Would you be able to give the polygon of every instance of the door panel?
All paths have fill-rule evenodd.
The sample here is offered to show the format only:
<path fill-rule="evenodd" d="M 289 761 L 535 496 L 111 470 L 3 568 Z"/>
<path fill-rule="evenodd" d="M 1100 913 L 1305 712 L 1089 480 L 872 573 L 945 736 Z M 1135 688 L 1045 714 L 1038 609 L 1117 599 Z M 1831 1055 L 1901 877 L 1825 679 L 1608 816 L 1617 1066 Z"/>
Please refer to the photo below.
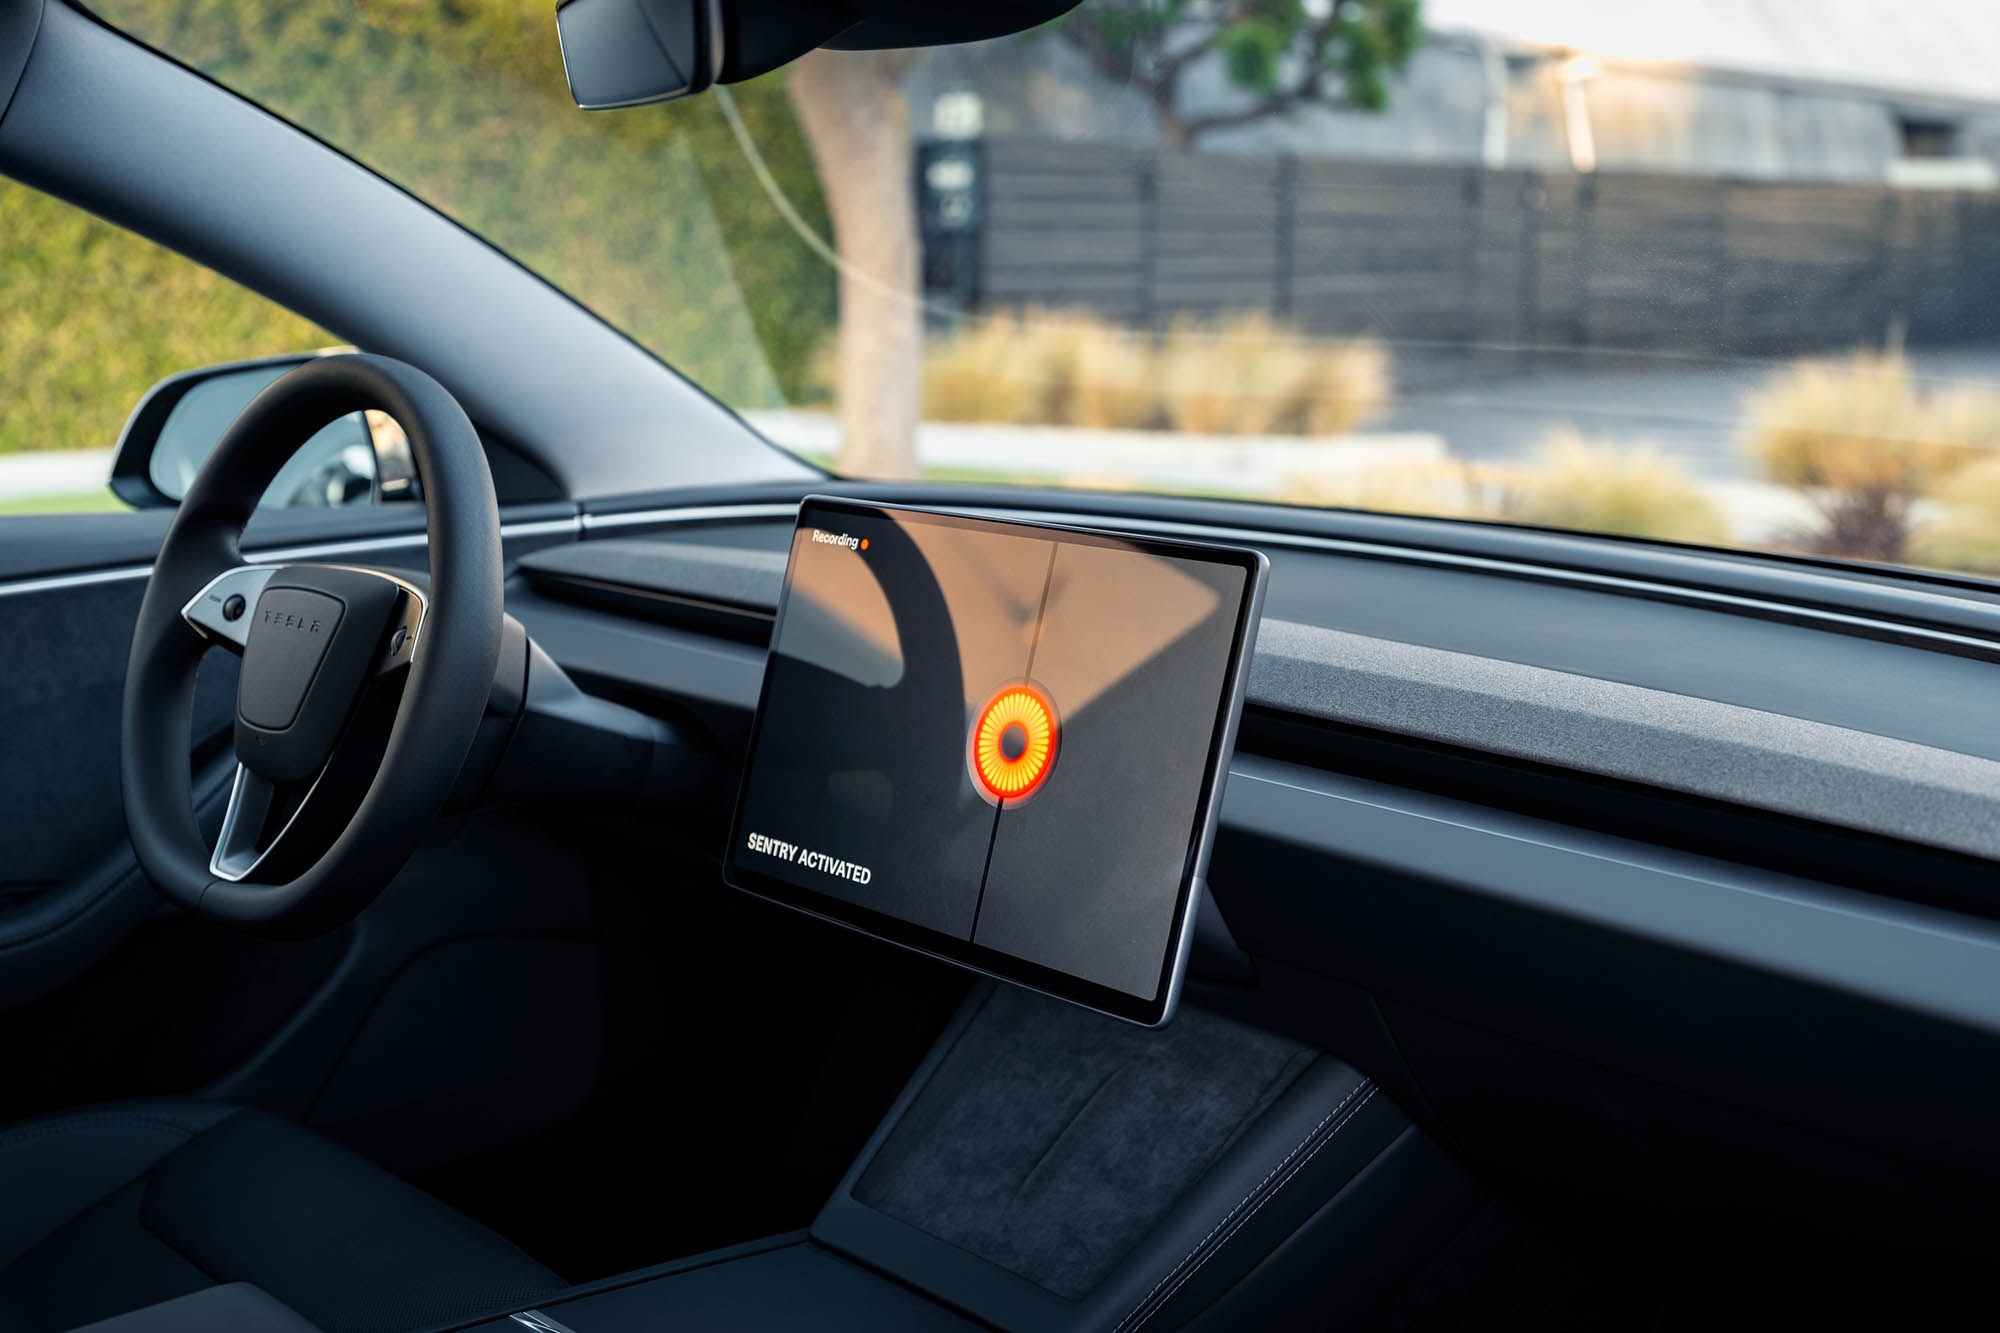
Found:
<path fill-rule="evenodd" d="M 49 588 L 0 597 L 0 629 L 4 629 L 4 692 L 0 692 L 0 734 L 8 737 L 4 762 L 0 762 L 0 806 L 9 816 L 0 829 L 0 893 L 12 898 L 49 889 L 99 858 L 87 853 L 109 847 L 124 834 L 118 791 L 119 702 L 130 630 L 145 586 L 140 578 Z M 230 724 L 238 661 L 225 654 L 212 654 L 202 662 L 190 732 L 194 754 L 215 755 Z"/>
<path fill-rule="evenodd" d="M 398 1167 L 432 1166 L 562 1118 L 589 1092 L 599 1051 L 596 949 L 589 876 L 580 857 L 512 810 L 445 819 L 411 865 L 355 923 L 314 941 L 267 942 L 194 919 L 165 903 L 137 867 L 122 827 L 117 726 L 130 632 L 164 523 L 157 514 L 0 518 L 0 826 L 0 1063 L 19 1074 L 0 1095 L 0 1121 L 89 1101 L 148 1095 L 202 1095 L 255 1104 L 313 1123 Z M 423 566 L 421 511 L 399 514 L 269 514 L 254 519 L 244 545 L 312 557 Z M 189 744 L 204 821 L 212 835 L 234 766 L 229 742 L 237 659 L 212 651 L 200 674 Z M 575 536 L 570 506 L 539 506 L 505 513 L 507 557 Z M 536 1089 L 498 1121 L 476 1115 L 502 1088 Z"/>
<path fill-rule="evenodd" d="M 153 909 L 158 898 L 139 870 L 124 836 L 118 772 L 118 716 L 126 649 L 144 584 L 141 578 L 0 589 L 0 777 L 0 932 L 0 1007 L 11 1007 L 46 994 L 89 966 Z M 225 654 L 211 654 L 200 669 L 190 730 L 200 806 L 205 817 L 217 822 L 226 792 L 221 754 L 229 727 L 237 663 Z"/>

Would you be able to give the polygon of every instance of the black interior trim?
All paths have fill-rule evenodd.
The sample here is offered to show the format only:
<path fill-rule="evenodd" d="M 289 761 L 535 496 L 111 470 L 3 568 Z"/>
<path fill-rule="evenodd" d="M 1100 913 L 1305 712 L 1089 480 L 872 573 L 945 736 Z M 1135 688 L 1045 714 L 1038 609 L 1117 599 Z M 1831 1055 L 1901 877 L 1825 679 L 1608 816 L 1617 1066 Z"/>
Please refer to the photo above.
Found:
<path fill-rule="evenodd" d="M 159 550 L 174 509 L 124 513 L 0 516 L 0 598 L 9 594 L 8 584 L 74 574 L 143 577 Z M 408 506 L 257 510 L 246 528 L 242 547 L 247 556 L 334 543 L 355 545 L 357 549 L 400 542 L 422 545 L 425 528 L 421 506 Z M 571 501 L 544 501 L 502 506 L 502 528 L 519 531 L 524 525 L 574 525 L 578 511 Z"/>
<path fill-rule="evenodd" d="M 1237 531 L 1377 546 L 1383 558 L 1407 558 L 1432 553 L 1517 563 L 1521 573 L 1553 577 L 1566 573 L 1631 579 L 1658 586 L 1663 597 L 1681 588 L 1721 593 L 1973 635 L 2000 643 L 2000 584 L 1974 577 L 1785 555 L 1732 551 L 1642 539 L 1473 521 L 1170 496 L 989 485 L 834 480 L 811 486 L 792 482 L 724 488 L 687 488 L 582 501 L 587 527 L 592 516 L 634 515 L 688 506 L 797 500 L 813 490 L 913 504 L 953 505 L 1001 511 L 1034 511 L 1226 527 Z"/>
<path fill-rule="evenodd" d="M 765 609 L 570 574 L 526 566 L 528 585 L 560 600 L 601 607 L 619 614 L 639 617 L 701 631 L 760 647 L 768 644 L 776 616 Z"/>
<path fill-rule="evenodd" d="M 1667 613 L 1596 588 L 1570 589 L 1501 577 L 1279 548 L 1250 697 L 1252 706 L 1512 760 L 1655 791 L 1680 791 L 1723 808 L 1760 808 L 1781 817 L 1973 858 L 1989 855 L 2000 812 L 1981 776 L 2000 758 L 2000 699 L 1987 662 L 1685 607 Z M 764 625 L 748 602 L 773 603 L 782 580 L 779 551 L 745 552 L 720 540 L 728 529 L 712 523 L 541 551 L 522 562 L 533 599 L 516 598 L 515 611 L 570 669 L 610 688 L 660 692 L 720 708 L 752 697 L 753 657 L 730 669 L 722 646 L 759 647 Z M 1966 874 L 1918 890 L 1959 902 Z M 778 525 L 760 520 L 735 530 L 782 542 Z M 593 613 L 624 608 L 642 603 L 645 622 Z M 727 690 L 697 665 L 744 675 Z M 740 722 L 715 729 L 726 740 Z"/>
<path fill-rule="evenodd" d="M 1213 891 L 1234 933 L 1263 969 L 1267 960 L 1335 979 L 1431 1014 L 1451 1016 L 1571 1055 L 1949 1172 L 2000 1173 L 2000 1153 L 1983 1127 L 2000 1098 L 1993 1045 L 2000 1033 L 1999 928 L 1994 922 L 1555 825 L 1479 806 L 1263 759 L 1240 758 L 1227 800 Z"/>
<path fill-rule="evenodd" d="M 1239 752 L 1343 774 L 1617 836 L 1958 912 L 2000 919 L 2000 898 L 1991 861 L 1926 845 L 1551 765 L 1255 707 L 1246 707 L 1239 735 Z"/>

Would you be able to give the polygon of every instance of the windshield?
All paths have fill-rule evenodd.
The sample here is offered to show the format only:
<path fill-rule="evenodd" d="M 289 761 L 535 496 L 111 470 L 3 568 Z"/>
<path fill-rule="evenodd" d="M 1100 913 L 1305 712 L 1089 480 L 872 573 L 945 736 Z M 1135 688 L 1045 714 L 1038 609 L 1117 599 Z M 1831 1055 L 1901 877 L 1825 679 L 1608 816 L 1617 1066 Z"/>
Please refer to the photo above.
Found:
<path fill-rule="evenodd" d="M 567 97 L 548 4 L 465 0 L 109 0 L 108 19 L 299 123 L 460 220 L 582 300 L 788 448 L 840 473 L 1173 492 L 1497 521 L 1987 573 L 2000 572 L 2000 71 L 2000 12 L 1963 0 L 1774 0 L 1771 4 L 1631 7 L 1576 0 L 1090 0 L 1067 18 L 1017 38 L 922 52 L 817 53 L 776 74 L 677 104 L 585 115 Z"/>

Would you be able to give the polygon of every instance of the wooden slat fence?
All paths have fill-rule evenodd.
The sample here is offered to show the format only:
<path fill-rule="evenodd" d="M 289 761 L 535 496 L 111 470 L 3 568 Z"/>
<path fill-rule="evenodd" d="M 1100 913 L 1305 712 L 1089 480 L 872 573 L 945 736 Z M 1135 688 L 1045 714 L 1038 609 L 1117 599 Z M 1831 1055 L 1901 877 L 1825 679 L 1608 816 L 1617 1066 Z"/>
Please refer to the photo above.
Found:
<path fill-rule="evenodd" d="M 1882 341 L 1895 327 L 1928 341 L 2000 336 L 2000 194 L 1744 181 L 1685 175 L 1554 173 L 1285 157 L 1209 156 L 996 138 L 983 144 L 983 191 L 974 286 L 977 306 L 1083 308 L 1138 325 L 1160 325 L 1177 315 L 1265 310 L 1315 331 L 1466 343 L 1545 344 L 1757 355 Z"/>

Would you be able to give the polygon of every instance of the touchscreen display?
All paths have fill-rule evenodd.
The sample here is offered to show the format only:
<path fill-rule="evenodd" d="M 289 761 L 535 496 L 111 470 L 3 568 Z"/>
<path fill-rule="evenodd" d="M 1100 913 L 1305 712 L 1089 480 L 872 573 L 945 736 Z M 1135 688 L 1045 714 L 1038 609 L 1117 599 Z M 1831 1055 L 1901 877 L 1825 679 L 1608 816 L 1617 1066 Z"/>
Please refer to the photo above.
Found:
<path fill-rule="evenodd" d="M 1258 552 L 814 498 L 801 506 L 725 871 L 731 883 L 897 942 L 1139 1022 L 1164 1022 L 1177 995 L 1187 930 L 1240 704 L 1242 673 L 1266 564 Z"/>

